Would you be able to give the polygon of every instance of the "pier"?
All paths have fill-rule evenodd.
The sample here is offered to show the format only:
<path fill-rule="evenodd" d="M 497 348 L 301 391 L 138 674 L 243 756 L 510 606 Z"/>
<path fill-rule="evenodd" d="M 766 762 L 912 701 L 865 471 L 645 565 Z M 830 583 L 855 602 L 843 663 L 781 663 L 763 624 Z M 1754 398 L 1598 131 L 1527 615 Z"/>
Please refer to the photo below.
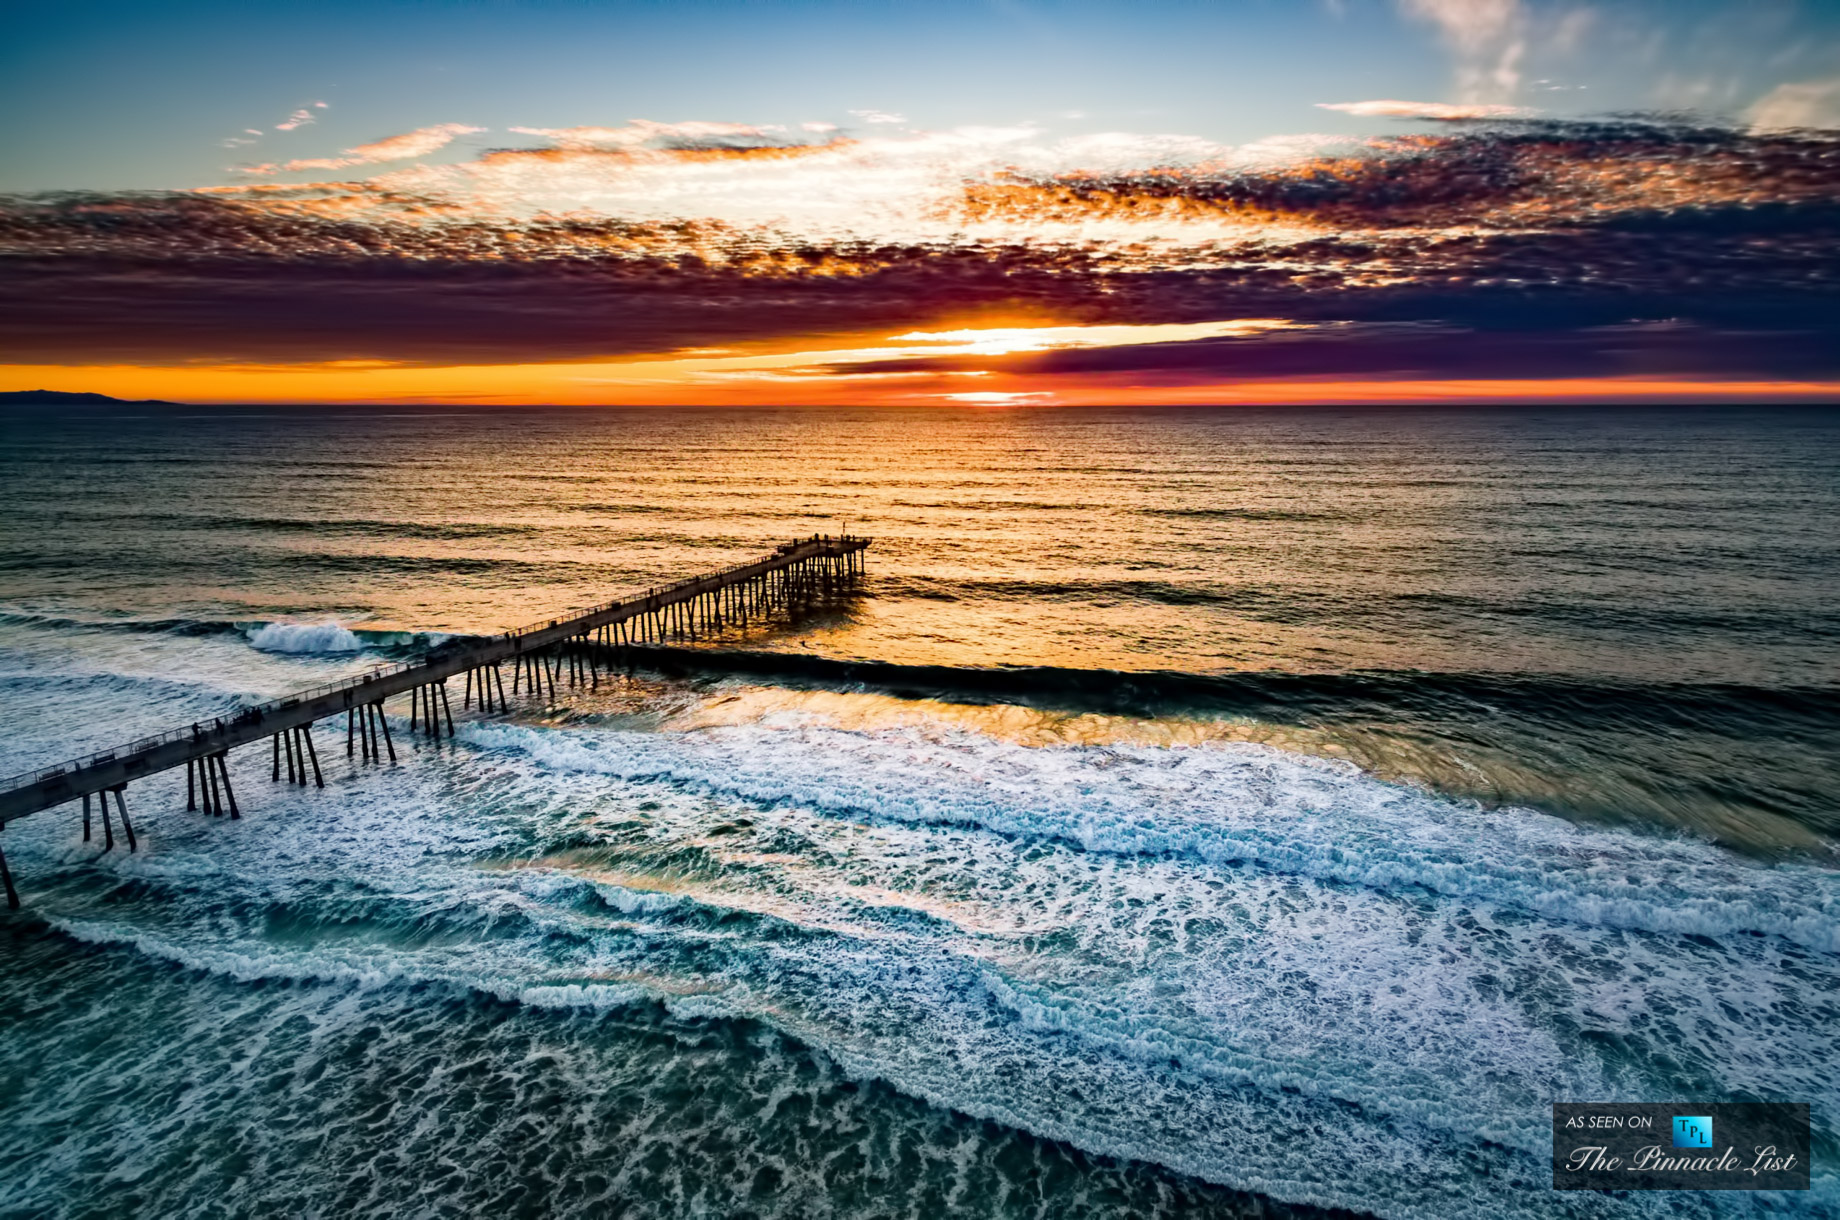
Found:
<path fill-rule="evenodd" d="M 124 794 L 128 783 L 181 767 L 187 770 L 187 810 L 241 818 L 229 766 L 229 751 L 268 739 L 270 780 L 325 787 L 312 726 L 343 715 L 347 754 L 363 762 L 396 761 L 395 743 L 383 709 L 386 699 L 410 696 L 410 732 L 437 738 L 455 734 L 449 681 L 461 677 L 460 705 L 486 713 L 510 711 L 510 697 L 527 693 L 554 698 L 559 685 L 598 687 L 603 666 L 625 646 L 693 638 L 821 603 L 856 589 L 871 539 L 846 535 L 800 538 L 757 560 L 495 636 L 458 638 L 430 649 L 421 659 L 384 667 L 212 719 L 0 781 L 0 829 L 19 818 L 80 799 L 84 841 L 93 839 L 92 798 L 97 805 L 105 851 L 114 849 L 117 818 L 130 852 L 138 847 Z M 9 908 L 19 909 L 18 895 L 0 843 L 0 875 Z"/>

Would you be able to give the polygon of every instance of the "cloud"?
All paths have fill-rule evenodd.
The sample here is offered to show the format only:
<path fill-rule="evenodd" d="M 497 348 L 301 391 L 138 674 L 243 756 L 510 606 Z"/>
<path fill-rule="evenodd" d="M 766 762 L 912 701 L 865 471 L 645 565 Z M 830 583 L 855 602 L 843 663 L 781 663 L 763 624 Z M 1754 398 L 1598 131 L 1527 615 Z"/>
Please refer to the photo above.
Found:
<path fill-rule="evenodd" d="M 856 109 L 848 112 L 866 124 L 903 124 L 908 121 L 904 115 L 872 109 Z"/>
<path fill-rule="evenodd" d="M 423 157 L 439 150 L 461 135 L 482 132 L 488 129 L 457 123 L 429 126 L 348 149 L 343 157 L 294 159 L 279 165 L 272 163 L 238 168 L 235 172 L 251 176 L 268 176 L 278 172 L 337 171 L 357 166 Z"/>
<path fill-rule="evenodd" d="M 1317 108 L 1366 117 L 1404 117 L 1446 121 L 1478 120 L 1531 117 L 1538 112 L 1526 108 L 1495 104 L 1452 105 L 1444 103 L 1391 100 L 1372 100 L 1346 103 L 1318 103 Z"/>
<path fill-rule="evenodd" d="M 881 327 L 883 337 L 1061 325 L 1191 328 L 1230 319 L 1286 319 L 1298 329 L 1191 341 L 1129 344 L 1133 356 L 1019 350 L 982 354 L 1043 375 L 1224 376 L 1236 368 L 1288 377 L 1310 367 L 1391 373 L 1500 367 L 1725 374 L 1830 368 L 1840 347 L 1840 136 L 1654 122 L 1531 120 L 1382 139 L 1304 142 L 1269 156 L 1165 137 L 1055 142 L 1028 128 L 989 128 L 800 144 L 773 144 L 738 124 L 553 130 L 551 147 L 493 150 L 455 164 L 405 164 L 361 182 L 257 183 L 187 192 L 0 199 L 0 353 L 18 360 L 503 362 L 586 359 L 717 346 L 743 347 Z M 964 354 L 856 373 L 970 373 Z M 1682 319 L 1677 331 L 1603 329 L 1656 317 Z M 370 154 L 430 146 L 429 137 L 373 141 Z"/>
<path fill-rule="evenodd" d="M 444 147 L 460 135 L 484 132 L 486 128 L 456 123 L 447 123 L 420 128 L 410 132 L 382 139 L 346 150 L 349 155 L 362 161 L 377 163 L 426 156 Z"/>
<path fill-rule="evenodd" d="M 565 148 L 635 149 L 662 143 L 703 143 L 721 141 L 763 141 L 771 138 L 767 129 L 751 125 L 701 121 L 666 123 L 643 120 L 634 120 L 622 127 L 588 126 L 561 128 L 511 127 L 512 132 L 543 137 Z"/>
<path fill-rule="evenodd" d="M 308 105 L 297 108 L 290 113 L 286 120 L 276 126 L 274 130 L 284 132 L 296 130 L 301 127 L 315 124 L 317 117 L 313 111 L 327 109 L 330 105 L 324 101 L 314 101 Z M 246 129 L 247 134 L 260 136 L 264 133 L 258 129 Z"/>
<path fill-rule="evenodd" d="M 1399 0 L 1401 10 L 1409 17 L 1434 24 L 1457 57 L 1457 85 L 1460 98 L 1466 102 L 1500 101 L 1512 96 L 1521 82 L 1520 64 L 1526 54 L 1525 19 L 1519 0 Z"/>
<path fill-rule="evenodd" d="M 819 121 L 800 123 L 801 130 L 817 134 L 827 134 L 839 130 L 837 124 Z"/>
<path fill-rule="evenodd" d="M 1752 105 L 1747 115 L 1758 132 L 1803 128 L 1824 129 L 1840 129 L 1840 77 L 1823 80 L 1781 84 Z"/>

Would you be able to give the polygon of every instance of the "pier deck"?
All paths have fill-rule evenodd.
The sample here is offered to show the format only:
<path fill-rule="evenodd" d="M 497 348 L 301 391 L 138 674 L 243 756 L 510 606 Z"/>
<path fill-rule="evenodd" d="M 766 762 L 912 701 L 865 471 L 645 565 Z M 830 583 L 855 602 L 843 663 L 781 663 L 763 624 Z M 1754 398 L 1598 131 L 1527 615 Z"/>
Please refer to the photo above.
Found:
<path fill-rule="evenodd" d="M 114 794 L 132 850 L 134 841 L 121 793 L 127 783 L 183 766 L 188 768 L 188 809 L 201 798 L 213 813 L 227 804 L 231 817 L 239 816 L 224 759 L 230 749 L 273 738 L 275 779 L 285 750 L 290 780 L 305 784 L 310 758 L 314 780 L 323 787 L 316 750 L 305 730 L 318 721 L 345 713 L 348 753 L 358 738 L 367 761 L 394 747 L 381 711 L 384 700 L 406 693 L 414 695 L 415 722 L 427 732 L 454 731 L 445 682 L 467 675 L 466 702 L 507 709 L 501 665 L 514 665 L 514 688 L 526 676 L 533 689 L 554 688 L 564 646 L 589 641 L 614 645 L 682 638 L 806 603 L 850 587 L 861 573 L 861 557 L 871 538 L 814 536 L 784 545 L 763 558 L 497 636 L 461 638 L 433 648 L 420 660 L 380 668 L 220 717 L 0 781 L 0 829 L 12 820 L 82 798 L 86 840 L 89 836 L 89 796 L 100 795 L 104 830 L 113 846 L 107 796 Z M 11 878 L 0 855 L 9 905 L 18 906 Z"/>

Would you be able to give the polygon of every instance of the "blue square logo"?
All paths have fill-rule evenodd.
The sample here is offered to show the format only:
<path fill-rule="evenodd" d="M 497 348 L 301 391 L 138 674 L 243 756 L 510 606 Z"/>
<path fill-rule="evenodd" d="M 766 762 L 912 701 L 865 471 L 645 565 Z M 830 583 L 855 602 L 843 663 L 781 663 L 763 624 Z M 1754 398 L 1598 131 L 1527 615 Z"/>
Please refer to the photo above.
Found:
<path fill-rule="evenodd" d="M 1712 1119 L 1708 1116 L 1674 1116 L 1673 1121 L 1673 1148 L 1712 1148 Z"/>

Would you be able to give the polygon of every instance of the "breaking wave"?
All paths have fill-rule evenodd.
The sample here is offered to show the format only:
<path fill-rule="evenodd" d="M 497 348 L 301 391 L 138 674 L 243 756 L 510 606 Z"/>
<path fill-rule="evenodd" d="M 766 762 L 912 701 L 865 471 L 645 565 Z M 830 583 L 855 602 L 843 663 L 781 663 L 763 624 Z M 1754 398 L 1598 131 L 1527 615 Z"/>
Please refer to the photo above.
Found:
<path fill-rule="evenodd" d="M 263 625 L 249 634 L 250 646 L 263 651 L 297 654 L 344 653 L 360 651 L 364 646 L 358 636 L 335 621 L 328 621 L 316 624 L 272 623 Z"/>

